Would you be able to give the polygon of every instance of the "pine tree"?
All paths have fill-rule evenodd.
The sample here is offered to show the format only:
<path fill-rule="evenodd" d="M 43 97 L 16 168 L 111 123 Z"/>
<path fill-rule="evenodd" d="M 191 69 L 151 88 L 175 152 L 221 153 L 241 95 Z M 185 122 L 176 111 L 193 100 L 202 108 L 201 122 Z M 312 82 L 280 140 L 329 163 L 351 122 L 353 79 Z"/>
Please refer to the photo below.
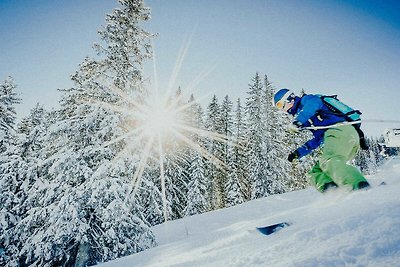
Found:
<path fill-rule="evenodd" d="M 18 126 L 18 132 L 21 136 L 22 157 L 27 158 L 39 158 L 42 156 L 41 152 L 45 146 L 43 139 L 47 130 L 50 120 L 51 122 L 50 114 L 46 112 L 44 108 L 38 102 L 35 107 L 31 110 L 30 115 L 22 119 Z"/>
<path fill-rule="evenodd" d="M 17 98 L 17 94 L 15 91 L 17 87 L 12 77 L 8 77 L 0 86 L 0 153 L 4 153 L 10 146 L 15 145 L 15 131 L 14 127 L 16 118 L 15 105 L 20 103 L 21 99 Z"/>
<path fill-rule="evenodd" d="M 188 187 L 187 205 L 185 209 L 185 215 L 188 216 L 202 213 L 207 211 L 208 209 L 207 201 L 205 197 L 206 193 L 206 188 L 204 170 L 204 162 L 202 157 L 198 151 L 194 151 L 192 157 L 191 165 L 189 171 L 190 177 L 190 181 Z"/>
<path fill-rule="evenodd" d="M 72 77 L 75 86 L 67 90 L 63 90 L 64 94 L 60 102 L 62 108 L 55 115 L 56 122 L 50 126 L 46 138 L 46 160 L 39 165 L 45 175 L 36 181 L 41 184 L 31 194 L 31 199 L 36 200 L 35 207 L 30 210 L 25 218 L 15 227 L 21 247 L 15 256 L 20 264 L 50 265 L 93 264 L 131 254 L 153 246 L 156 242 L 142 213 L 141 203 L 134 199 L 127 198 L 131 185 L 137 162 L 135 157 L 129 158 L 117 157 L 125 146 L 124 141 L 109 143 L 125 133 L 121 122 L 125 120 L 121 114 L 109 109 L 109 105 L 118 106 L 128 105 L 123 95 L 140 96 L 143 92 L 142 66 L 145 59 L 150 58 L 150 41 L 151 35 L 141 28 L 140 23 L 150 18 L 150 12 L 141 0 L 120 0 L 121 7 L 106 17 L 107 25 L 99 33 L 104 44 L 95 46 L 100 56 L 99 60 L 86 58 Z"/>
<path fill-rule="evenodd" d="M 204 159 L 201 153 L 202 148 L 204 145 L 204 141 L 202 137 L 195 133 L 192 133 L 190 138 L 197 145 L 197 149 L 193 148 L 188 151 L 189 156 L 188 161 L 190 165 L 187 171 L 189 180 L 188 179 L 187 192 L 187 202 L 185 210 L 185 216 L 188 216 L 205 212 L 209 209 L 206 197 L 206 187 L 205 164 Z M 192 94 L 189 100 L 190 107 L 188 110 L 189 118 L 188 124 L 195 129 L 204 130 L 203 113 L 201 106 L 196 102 Z"/>
<path fill-rule="evenodd" d="M 235 205 L 243 203 L 245 199 L 244 198 L 241 181 L 239 176 L 238 173 L 238 167 L 235 161 L 233 160 L 235 159 L 232 147 L 229 147 L 229 154 L 227 163 L 228 169 L 227 179 L 226 184 L 226 188 L 225 190 L 227 195 L 226 196 L 226 207 L 235 206 Z"/>
<path fill-rule="evenodd" d="M 255 76 L 252 80 L 253 83 L 250 86 L 246 103 L 246 111 L 248 118 L 247 141 L 248 139 L 248 159 L 249 179 L 251 183 L 251 199 L 267 196 L 268 194 L 268 179 L 265 175 L 264 169 L 267 168 L 265 156 L 265 137 L 266 131 L 265 127 L 263 103 L 263 86 L 260 75 L 257 72 Z"/>
<path fill-rule="evenodd" d="M 231 206 L 242 203 L 244 202 L 243 194 L 241 186 L 241 182 L 239 179 L 238 171 L 238 167 L 235 161 L 235 152 L 233 144 L 234 123 L 232 113 L 232 103 L 228 95 L 224 99 L 221 108 L 221 113 L 222 133 L 226 138 L 229 142 L 223 143 L 223 152 L 221 160 L 223 160 L 226 174 L 225 181 L 224 180 L 226 196 L 225 206 Z"/>
<path fill-rule="evenodd" d="M 20 219 L 19 217 L 20 213 L 17 206 L 20 205 L 21 199 L 23 179 L 20 174 L 26 167 L 25 163 L 21 157 L 18 145 L 18 141 L 15 129 L 15 124 L 16 116 L 15 107 L 20 101 L 15 91 L 16 87 L 12 77 L 8 77 L 0 86 L 0 204 L 0 250 L 5 252 L 0 254 L 0 265 L 10 262 L 13 254 L 18 252 L 18 249 L 13 242 L 13 238 L 14 228 Z"/>
<path fill-rule="evenodd" d="M 367 145 L 369 149 L 367 150 L 359 150 L 354 160 L 353 159 L 353 164 L 357 166 L 361 171 L 363 174 L 368 175 L 376 173 L 378 169 L 378 167 L 383 158 L 381 153 L 381 149 L 378 140 L 373 138 L 368 138 L 367 136 L 366 141 Z"/>
<path fill-rule="evenodd" d="M 189 164 L 187 161 L 187 155 L 178 152 L 178 155 L 172 155 L 166 156 L 165 173 L 167 201 L 170 206 L 169 208 L 170 212 L 170 218 L 172 220 L 181 218 L 185 216 L 185 210 L 187 202 L 187 192 L 189 177 L 188 179 L 187 169 Z"/>
<path fill-rule="evenodd" d="M 190 181 L 190 177 L 191 155 L 192 155 L 191 148 L 184 144 L 180 138 L 172 138 L 173 143 L 169 142 L 168 146 L 172 147 L 172 153 L 166 157 L 168 161 L 165 168 L 166 172 L 168 202 L 172 213 L 171 215 L 171 219 L 176 219 L 184 217 L 186 214 L 186 210 L 188 199 L 188 185 Z M 171 100 L 176 102 L 176 108 L 180 108 L 183 110 L 182 118 L 178 118 L 182 121 L 182 125 L 188 125 L 193 127 L 193 124 L 197 123 L 194 119 L 194 114 L 196 106 L 193 94 L 188 101 L 183 100 L 183 93 L 180 87 L 178 90 L 175 94 L 175 100 Z M 194 141 L 196 138 L 192 133 L 189 139 Z"/>
<path fill-rule="evenodd" d="M 267 178 L 267 190 L 268 194 L 277 194 L 286 192 L 288 190 L 287 185 L 290 179 L 291 164 L 286 160 L 286 156 L 289 152 L 287 144 L 285 141 L 286 135 L 285 127 L 282 127 L 284 122 L 277 109 L 273 106 L 272 102 L 274 91 L 273 86 L 266 75 L 264 78 L 264 87 L 262 100 L 263 114 L 263 121 L 265 121 L 266 130 L 264 138 L 265 140 L 264 144 L 265 146 L 264 150 L 266 165 L 264 169 L 266 180 Z"/>
<path fill-rule="evenodd" d="M 247 159 L 246 157 L 247 153 L 247 145 L 248 145 L 246 137 L 247 128 L 245 117 L 246 117 L 241 103 L 241 99 L 238 97 L 236 104 L 233 135 L 234 144 L 233 149 L 233 161 L 234 167 L 232 168 L 236 171 L 240 184 L 240 189 L 242 193 L 244 200 L 249 200 L 251 195 L 251 189 L 250 182 L 248 178 Z"/>
<path fill-rule="evenodd" d="M 210 204 L 210 209 L 215 209 L 224 207 L 225 197 L 224 188 L 225 190 L 225 173 L 222 166 L 221 162 L 208 161 L 206 165 L 207 189 L 208 196 L 208 200 Z M 222 132 L 221 113 L 221 109 L 217 98 L 215 94 L 207 108 L 206 129 L 210 132 L 221 134 Z M 218 160 L 222 159 L 223 151 L 223 146 L 221 141 L 210 138 L 206 138 L 206 145 L 208 153 Z"/>

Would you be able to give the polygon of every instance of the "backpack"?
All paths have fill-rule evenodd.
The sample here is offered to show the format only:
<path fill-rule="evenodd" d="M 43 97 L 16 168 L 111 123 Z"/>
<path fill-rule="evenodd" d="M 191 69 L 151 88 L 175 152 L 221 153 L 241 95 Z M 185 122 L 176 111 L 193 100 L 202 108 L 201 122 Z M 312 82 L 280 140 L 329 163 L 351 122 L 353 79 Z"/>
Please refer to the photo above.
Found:
<path fill-rule="evenodd" d="M 356 121 L 360 121 L 361 119 L 360 115 L 363 114 L 358 110 L 356 110 L 352 108 L 345 104 L 337 98 L 337 95 L 325 96 L 327 95 L 319 95 L 321 99 L 326 106 L 333 114 L 344 117 L 347 121 L 351 122 Z"/>
<path fill-rule="evenodd" d="M 354 124 L 353 125 L 359 135 L 360 143 L 361 148 L 364 150 L 368 150 L 368 146 L 367 146 L 364 134 L 360 128 L 361 124 L 361 119 L 360 115 L 363 114 L 358 110 L 356 110 L 352 108 L 340 101 L 337 97 L 337 95 L 325 96 L 327 95 L 319 95 L 319 96 L 325 105 L 333 114 L 344 117 L 348 122 L 360 121 L 360 123 Z"/>

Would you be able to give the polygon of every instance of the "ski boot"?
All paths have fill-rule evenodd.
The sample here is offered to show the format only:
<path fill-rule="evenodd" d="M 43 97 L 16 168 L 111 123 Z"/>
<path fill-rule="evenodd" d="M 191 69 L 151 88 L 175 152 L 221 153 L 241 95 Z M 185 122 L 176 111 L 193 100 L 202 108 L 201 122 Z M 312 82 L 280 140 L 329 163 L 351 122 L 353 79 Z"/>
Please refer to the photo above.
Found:
<path fill-rule="evenodd" d="M 321 189 L 322 194 L 323 193 L 326 193 L 327 192 L 337 188 L 338 187 L 336 183 L 332 181 L 333 182 L 329 182 L 323 185 Z"/>

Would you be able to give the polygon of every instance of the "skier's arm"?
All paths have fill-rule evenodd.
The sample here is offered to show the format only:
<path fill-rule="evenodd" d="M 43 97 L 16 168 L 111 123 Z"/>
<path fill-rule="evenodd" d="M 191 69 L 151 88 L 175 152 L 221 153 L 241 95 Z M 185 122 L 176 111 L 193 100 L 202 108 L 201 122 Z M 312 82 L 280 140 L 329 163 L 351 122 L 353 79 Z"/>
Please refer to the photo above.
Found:
<path fill-rule="evenodd" d="M 323 104 L 322 100 L 318 96 L 314 95 L 306 95 L 301 99 L 303 107 L 297 114 L 295 118 L 295 122 L 299 122 L 300 125 L 306 126 L 309 124 L 308 121 L 312 116 L 316 114 L 316 112 L 322 108 Z"/>
<path fill-rule="evenodd" d="M 298 158 L 304 157 L 320 146 L 323 140 L 324 131 L 320 130 L 314 133 L 314 138 L 308 141 L 304 144 L 298 148 L 296 149 L 295 153 L 296 153 Z"/>

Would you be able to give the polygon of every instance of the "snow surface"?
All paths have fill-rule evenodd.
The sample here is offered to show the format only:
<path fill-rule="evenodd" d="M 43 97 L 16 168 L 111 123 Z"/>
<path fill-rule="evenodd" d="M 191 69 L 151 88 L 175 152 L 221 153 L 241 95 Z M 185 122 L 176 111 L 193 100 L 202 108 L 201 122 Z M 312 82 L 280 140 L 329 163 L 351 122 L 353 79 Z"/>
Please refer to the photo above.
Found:
<path fill-rule="evenodd" d="M 400 158 L 393 158 L 388 160 L 377 174 L 368 178 L 373 188 L 366 191 L 349 192 L 342 189 L 322 195 L 312 188 L 251 201 L 241 205 L 165 223 L 154 227 L 154 231 L 159 243 L 158 247 L 133 255 L 98 265 L 102 267 L 166 266 L 283 266 L 400 266 Z M 260 234 L 255 228 L 259 226 L 274 224 L 283 221 L 289 222 L 293 224 L 268 236 Z M 383 180 L 387 185 L 379 185 Z"/>

